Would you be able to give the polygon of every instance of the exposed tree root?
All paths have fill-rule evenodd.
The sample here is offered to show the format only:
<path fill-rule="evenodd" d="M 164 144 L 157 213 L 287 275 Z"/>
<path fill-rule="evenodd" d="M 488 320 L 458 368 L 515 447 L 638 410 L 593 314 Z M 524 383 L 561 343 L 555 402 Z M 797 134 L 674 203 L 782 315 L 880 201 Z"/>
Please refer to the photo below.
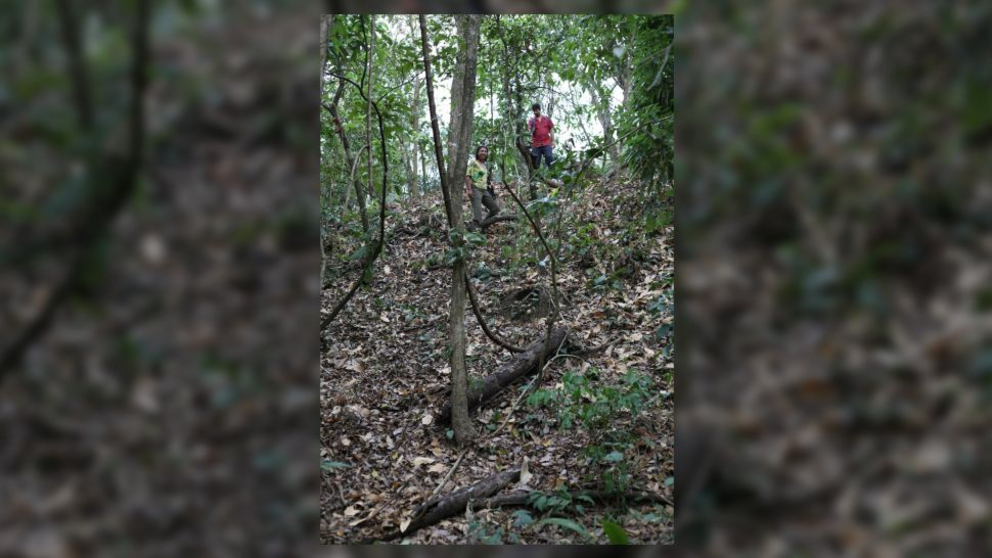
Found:
<path fill-rule="evenodd" d="M 501 222 L 515 221 L 519 218 L 515 215 L 508 214 L 504 215 L 498 215 L 490 217 L 484 220 L 480 224 L 481 230 L 486 230 L 490 226 L 496 223 Z"/>
<path fill-rule="evenodd" d="M 520 468 L 515 468 L 483 479 L 467 487 L 463 487 L 445 495 L 430 499 L 415 510 L 414 518 L 404 531 L 397 529 L 391 530 L 381 537 L 370 541 L 364 541 L 359 544 L 367 544 L 378 541 L 388 541 L 402 536 L 406 536 L 420 529 L 437 523 L 462 512 L 470 500 L 481 501 L 495 494 L 520 478 Z"/>
<path fill-rule="evenodd" d="M 515 346 L 499 338 L 495 333 L 491 331 L 487 324 L 475 295 L 474 288 L 471 283 L 470 278 L 466 275 L 465 280 L 473 312 L 487 337 L 502 348 L 515 353 L 523 353 L 526 349 Z"/>
<path fill-rule="evenodd" d="M 381 537 L 359 543 L 365 544 L 396 539 L 402 536 L 407 536 L 420 529 L 427 527 L 463 512 L 471 501 L 474 509 L 488 509 L 504 507 L 528 506 L 532 498 L 533 492 L 518 492 L 493 496 L 511 483 L 519 480 L 521 469 L 513 469 L 483 479 L 468 487 L 462 488 L 443 496 L 434 498 L 415 509 L 415 518 L 402 533 L 399 529 L 390 530 Z M 607 505 L 624 502 L 645 503 L 660 503 L 675 506 L 671 499 L 659 493 L 631 491 L 619 493 L 599 490 L 585 490 L 571 493 L 573 499 L 590 499 L 596 504 Z"/>
<path fill-rule="evenodd" d="M 661 494 L 652 492 L 627 492 L 621 493 L 595 490 L 571 493 L 572 499 L 587 497 L 597 503 L 604 504 L 626 501 L 633 502 L 663 503 L 674 506 L 673 502 L 667 497 Z M 473 502 L 473 506 L 477 509 L 528 505 L 532 492 L 518 492 L 509 494 L 494 496 Z"/>
<path fill-rule="evenodd" d="M 563 327 L 552 331 L 549 344 L 543 336 L 530 344 L 525 351 L 517 355 L 503 366 L 495 373 L 485 377 L 482 381 L 470 387 L 468 397 L 469 411 L 494 397 L 503 388 L 529 373 L 537 371 L 540 364 L 555 350 L 563 343 L 567 332 Z M 451 417 L 451 405 L 449 400 L 441 409 L 438 416 L 438 424 L 449 424 Z"/>

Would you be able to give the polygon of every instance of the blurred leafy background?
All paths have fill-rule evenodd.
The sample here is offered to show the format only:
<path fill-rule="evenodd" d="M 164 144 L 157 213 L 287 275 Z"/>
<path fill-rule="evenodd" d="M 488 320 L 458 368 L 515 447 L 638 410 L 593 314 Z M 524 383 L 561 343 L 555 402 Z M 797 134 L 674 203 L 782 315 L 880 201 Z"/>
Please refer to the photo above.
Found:
<path fill-rule="evenodd" d="M 987 2 L 764 3 L 546 2 L 326 2 L 321 6 L 289 1 L 11 1 L 0 19 L 0 267 L 0 554 L 12 556 L 284 556 L 316 553 L 317 437 L 317 92 L 319 11 L 655 11 L 676 13 L 676 178 L 678 336 L 677 545 L 711 556 L 981 556 L 992 548 L 990 501 L 992 361 L 992 195 L 989 150 L 992 133 L 992 9 Z M 149 6 L 149 57 L 135 67 L 134 28 L 142 5 Z M 133 85 L 147 72 L 142 126 L 135 130 Z M 361 551 L 369 556 L 400 552 L 381 548 Z"/>
<path fill-rule="evenodd" d="M 680 494 L 677 541 L 713 556 L 980 556 L 992 550 L 990 462 L 992 438 L 984 427 L 990 419 L 992 327 L 992 196 L 989 151 L 992 140 L 992 6 L 983 2 L 883 2 L 859 4 L 823 2 L 768 5 L 711 3 L 677 16 L 679 121 L 677 133 L 677 325 L 679 399 L 676 465 Z"/>

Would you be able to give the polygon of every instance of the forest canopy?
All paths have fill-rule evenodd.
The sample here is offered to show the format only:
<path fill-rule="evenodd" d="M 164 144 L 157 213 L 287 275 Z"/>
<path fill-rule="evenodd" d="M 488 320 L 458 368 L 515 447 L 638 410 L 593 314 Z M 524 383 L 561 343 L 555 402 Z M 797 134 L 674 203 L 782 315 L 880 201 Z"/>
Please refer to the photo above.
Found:
<path fill-rule="evenodd" d="M 564 157 L 563 166 L 606 151 L 595 163 L 600 170 L 622 166 L 640 177 L 659 194 L 671 182 L 673 171 L 674 58 L 672 50 L 673 21 L 670 16 L 567 16 L 505 15 L 483 18 L 480 31 L 472 145 L 487 144 L 497 181 L 517 180 L 527 173 L 516 153 L 515 138 L 527 138 L 526 122 L 532 103 L 541 103 L 543 112 L 554 119 L 559 134 L 556 157 Z M 387 200 L 438 188 L 437 171 L 430 161 L 430 121 L 423 91 L 423 73 L 416 16 L 376 16 L 375 48 L 371 50 L 375 98 L 381 111 L 390 167 L 399 170 L 391 175 Z M 330 29 L 322 101 L 327 106 L 335 100 L 340 74 L 365 87 L 368 48 L 372 23 L 369 16 L 336 16 Z M 439 124 L 443 138 L 447 133 L 451 81 L 459 46 L 452 16 L 426 17 L 428 29 L 435 42 L 433 56 Z M 321 115 L 322 186 L 329 195 L 323 198 L 328 202 L 347 198 L 342 177 L 350 176 L 329 109 Z M 367 106 L 356 88 L 348 85 L 341 94 L 337 109 L 346 134 L 364 138 Z M 364 184 L 379 184 L 381 164 L 370 166 L 359 166 L 355 177 Z"/>

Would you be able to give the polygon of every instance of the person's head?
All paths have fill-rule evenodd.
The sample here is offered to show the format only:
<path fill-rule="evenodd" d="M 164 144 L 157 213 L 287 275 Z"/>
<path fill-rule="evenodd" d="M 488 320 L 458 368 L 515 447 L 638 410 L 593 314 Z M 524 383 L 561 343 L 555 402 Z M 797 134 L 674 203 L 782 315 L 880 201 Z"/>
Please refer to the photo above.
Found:
<path fill-rule="evenodd" d="M 535 117 L 539 117 L 541 114 L 541 107 L 539 103 L 534 103 L 531 108 Z"/>
<path fill-rule="evenodd" d="M 483 162 L 487 160 L 488 156 L 488 148 L 484 145 L 479 145 L 475 151 L 475 155 L 476 159 Z"/>

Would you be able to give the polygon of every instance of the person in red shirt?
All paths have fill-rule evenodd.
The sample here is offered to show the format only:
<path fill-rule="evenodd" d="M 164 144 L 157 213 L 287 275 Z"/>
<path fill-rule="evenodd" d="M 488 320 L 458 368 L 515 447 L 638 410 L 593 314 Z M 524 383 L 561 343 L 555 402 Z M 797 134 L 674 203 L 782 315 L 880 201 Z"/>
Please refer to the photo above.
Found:
<path fill-rule="evenodd" d="M 553 150 L 554 138 L 554 124 L 550 118 L 541 114 L 541 105 L 535 102 L 532 106 L 534 116 L 528 120 L 528 129 L 532 132 L 531 147 L 531 153 L 534 168 L 539 168 L 542 156 L 545 162 L 545 166 L 549 167 L 554 160 Z"/>

